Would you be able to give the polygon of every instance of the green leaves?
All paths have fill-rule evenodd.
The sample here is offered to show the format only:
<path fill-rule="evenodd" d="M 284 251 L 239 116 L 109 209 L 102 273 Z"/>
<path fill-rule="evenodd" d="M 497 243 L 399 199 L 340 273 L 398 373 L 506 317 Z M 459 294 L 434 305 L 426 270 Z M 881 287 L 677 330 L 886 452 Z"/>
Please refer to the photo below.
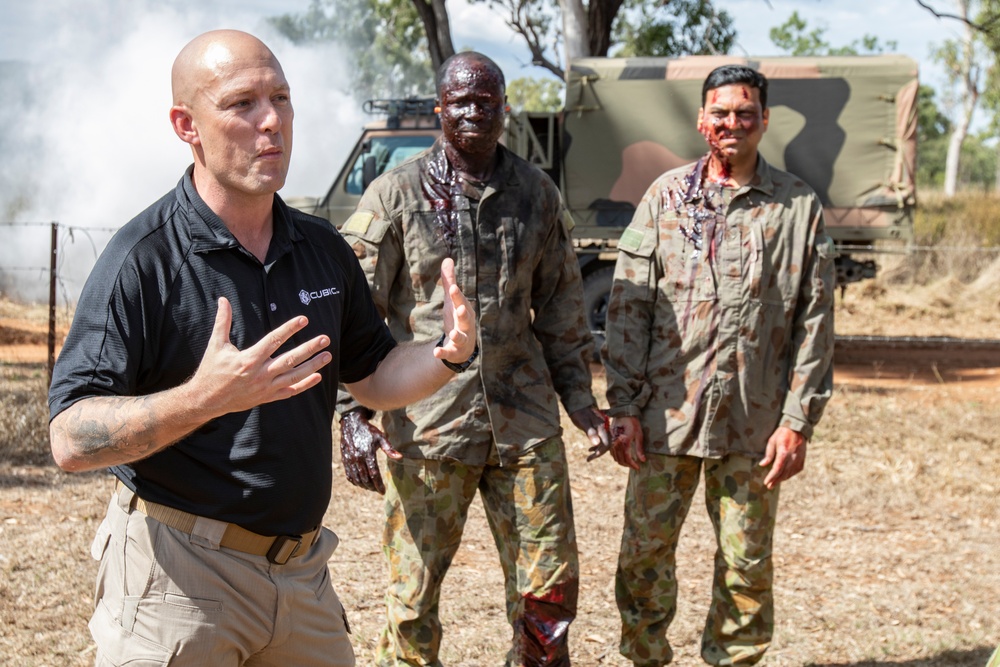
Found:
<path fill-rule="evenodd" d="M 312 0 L 308 10 L 300 14 L 288 14 L 268 19 L 269 23 L 294 43 L 301 44 L 335 42 L 342 46 L 351 62 L 352 92 L 359 101 L 372 98 L 401 97 L 416 95 L 431 95 L 435 92 L 434 79 L 423 26 L 411 0 Z"/>
<path fill-rule="evenodd" d="M 817 27 L 810 30 L 806 20 L 801 17 L 796 10 L 784 23 L 770 29 L 769 36 L 776 47 L 793 56 L 856 55 L 876 54 L 895 51 L 898 45 L 894 40 L 888 40 L 883 43 L 877 36 L 866 34 L 844 46 L 833 46 L 825 38 L 827 27 Z"/>

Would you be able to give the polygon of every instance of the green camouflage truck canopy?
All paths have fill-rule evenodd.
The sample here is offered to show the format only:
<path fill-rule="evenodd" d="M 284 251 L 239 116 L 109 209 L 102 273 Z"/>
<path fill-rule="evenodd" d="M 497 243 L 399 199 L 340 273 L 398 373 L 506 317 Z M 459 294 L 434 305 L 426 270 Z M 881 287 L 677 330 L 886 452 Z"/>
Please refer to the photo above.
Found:
<path fill-rule="evenodd" d="M 564 120 L 563 192 L 579 227 L 575 235 L 615 238 L 648 186 L 662 172 L 695 160 L 708 149 L 696 126 L 702 83 L 711 70 L 723 64 L 745 64 L 762 72 L 769 80 L 770 123 L 759 148 L 770 164 L 791 172 L 808 182 L 824 202 L 829 233 L 840 243 L 866 243 L 881 239 L 910 239 L 912 234 L 912 209 L 915 199 L 917 63 L 904 55 L 828 57 L 768 57 L 694 56 L 679 58 L 590 58 L 573 61 L 568 74 Z"/>

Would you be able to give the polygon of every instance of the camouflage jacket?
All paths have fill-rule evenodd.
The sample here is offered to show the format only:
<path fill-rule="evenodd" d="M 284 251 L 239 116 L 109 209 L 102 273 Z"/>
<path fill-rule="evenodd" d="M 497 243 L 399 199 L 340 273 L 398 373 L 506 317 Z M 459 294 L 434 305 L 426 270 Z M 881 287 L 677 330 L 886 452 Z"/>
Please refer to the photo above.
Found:
<path fill-rule="evenodd" d="M 513 462 L 522 451 L 561 433 L 558 397 L 569 412 L 593 405 L 589 360 L 594 344 L 584 317 L 581 275 L 571 242 L 569 221 L 556 186 L 544 173 L 500 146 L 497 168 L 481 193 L 471 185 L 455 177 L 439 140 L 433 147 L 374 181 L 341 231 L 354 248 L 370 283 L 373 298 L 397 341 L 437 339 L 442 333 L 443 291 L 440 280 L 440 262 L 449 255 L 455 260 L 457 283 L 474 306 L 478 320 L 480 355 L 470 368 L 427 399 L 382 415 L 382 425 L 393 445 L 409 458 L 452 458 L 471 464 L 485 464 L 494 443 L 501 464 Z M 357 405 L 344 398 L 341 411 Z"/>
<path fill-rule="evenodd" d="M 718 458 L 732 452 L 762 457 L 770 434 L 781 424 L 810 437 L 832 392 L 834 247 L 824 228 L 821 204 L 811 189 L 800 180 L 759 160 L 751 185 L 727 190 L 703 181 L 703 160 L 668 172 L 654 182 L 643 197 L 628 228 L 622 234 L 607 319 L 607 339 L 603 353 L 608 381 L 609 414 L 641 417 L 647 452 Z"/>

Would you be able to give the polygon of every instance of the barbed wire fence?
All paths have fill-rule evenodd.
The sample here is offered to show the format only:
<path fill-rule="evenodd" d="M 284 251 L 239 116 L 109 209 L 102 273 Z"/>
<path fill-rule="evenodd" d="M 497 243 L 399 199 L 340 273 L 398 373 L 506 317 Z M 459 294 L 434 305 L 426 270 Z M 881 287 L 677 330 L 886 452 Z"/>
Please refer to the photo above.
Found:
<path fill-rule="evenodd" d="M 10 273 L 36 273 L 48 282 L 47 372 L 50 383 L 55 356 L 57 323 L 57 295 L 61 291 L 64 303 L 70 306 L 71 300 L 62 265 L 66 255 L 60 253 L 60 249 L 78 241 L 78 236 L 89 244 L 95 263 L 101 251 L 94 239 L 94 233 L 112 234 L 120 228 L 114 227 L 87 227 L 63 224 L 57 221 L 0 221 L 0 228 L 11 228 L 15 227 L 49 229 L 50 242 L 48 266 L 15 265 L 1 267 L 0 276 Z M 976 265 L 1000 260 L 1000 246 L 919 245 L 903 244 L 888 248 L 882 246 L 858 244 L 841 247 L 843 252 L 862 254 L 907 256 L 923 255 L 922 261 L 932 261 L 946 254 L 974 259 Z"/>
<path fill-rule="evenodd" d="M 100 251 L 94 240 L 93 234 L 98 232 L 113 233 L 119 228 L 97 227 L 86 227 L 62 224 L 57 221 L 0 221 L 0 228 L 48 228 L 50 237 L 48 266 L 15 265 L 2 267 L 3 273 L 36 273 L 43 278 L 47 276 L 48 292 L 47 370 L 49 384 L 55 359 L 57 321 L 56 317 L 58 289 L 62 291 L 64 302 L 69 303 L 70 298 L 62 270 L 61 262 L 66 255 L 60 255 L 60 248 L 75 241 L 78 234 L 89 243 L 95 262 Z"/>

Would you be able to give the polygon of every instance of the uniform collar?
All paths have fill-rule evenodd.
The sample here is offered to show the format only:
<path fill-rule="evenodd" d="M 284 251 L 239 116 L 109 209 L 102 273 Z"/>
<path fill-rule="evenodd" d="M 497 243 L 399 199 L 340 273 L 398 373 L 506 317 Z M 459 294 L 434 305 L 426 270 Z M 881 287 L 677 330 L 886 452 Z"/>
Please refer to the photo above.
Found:
<path fill-rule="evenodd" d="M 774 185 L 772 177 L 772 168 L 763 157 L 758 153 L 755 173 L 751 180 L 748 184 L 737 189 L 734 196 L 742 195 L 752 189 L 760 191 L 769 197 L 774 195 Z M 685 179 L 686 187 L 683 200 L 691 202 L 704 198 L 704 173 L 705 165 L 711 154 L 707 153 L 695 163 Z"/>
<path fill-rule="evenodd" d="M 192 178 L 194 165 L 190 165 L 176 187 L 177 197 L 188 213 L 188 229 L 193 245 L 193 249 L 197 252 L 240 247 L 238 242 L 221 219 L 204 201 L 195 189 Z M 275 193 L 273 208 L 273 235 L 267 259 L 271 261 L 283 254 L 295 242 L 300 241 L 302 237 L 291 216 L 288 207 L 279 196 Z"/>
<path fill-rule="evenodd" d="M 756 170 L 755 174 L 750 183 L 748 184 L 747 189 L 754 189 L 763 193 L 768 197 L 773 196 L 775 189 L 772 177 L 772 168 L 766 160 L 759 153 L 758 156 Z"/>
<path fill-rule="evenodd" d="M 519 181 L 512 157 L 512 153 L 502 144 L 497 144 L 498 161 L 493 173 L 486 185 L 486 192 L 493 190 L 501 190 L 518 187 Z M 433 145 L 427 158 L 428 160 L 448 162 L 444 147 L 444 140 L 443 135 L 438 137 Z"/>

